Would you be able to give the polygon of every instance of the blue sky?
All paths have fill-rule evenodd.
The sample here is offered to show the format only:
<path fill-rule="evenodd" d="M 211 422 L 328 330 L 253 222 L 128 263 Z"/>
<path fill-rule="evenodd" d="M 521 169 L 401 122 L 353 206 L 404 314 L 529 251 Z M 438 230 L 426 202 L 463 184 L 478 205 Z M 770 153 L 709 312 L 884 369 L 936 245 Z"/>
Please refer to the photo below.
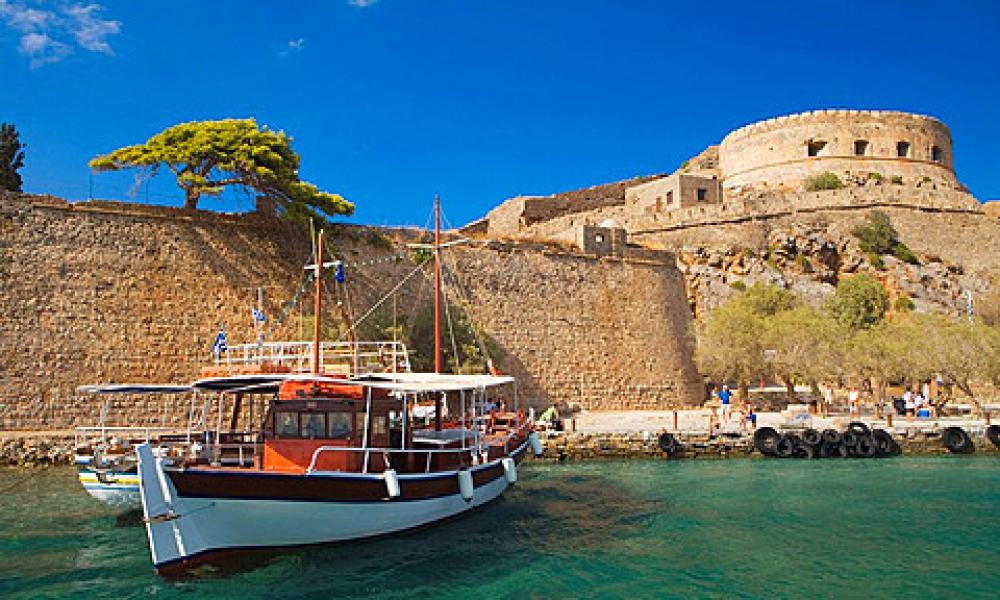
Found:
<path fill-rule="evenodd" d="M 519 194 L 546 194 L 651 173 L 669 171 L 737 126 L 772 116 L 816 108 L 896 108 L 938 116 L 952 128 L 957 174 L 981 200 L 1000 198 L 1000 45 L 1000 2 L 673 2 L 649 0 L 337 0 L 279 3 L 259 1 L 134 1 L 0 0 L 0 121 L 14 122 L 28 145 L 25 190 L 84 200 L 93 186 L 96 197 L 128 200 L 131 174 L 90 174 L 85 163 L 94 155 L 143 140 L 169 125 L 191 120 L 252 116 L 295 137 L 294 147 L 302 156 L 301 177 L 358 204 L 353 223 L 424 225 L 434 193 L 441 193 L 449 219 L 456 225 L 477 218 L 505 198 Z M 137 200 L 180 205 L 181 192 L 162 174 L 138 191 Z M 249 207 L 245 196 L 231 192 L 221 199 L 202 199 L 203 208 L 237 210 Z"/>

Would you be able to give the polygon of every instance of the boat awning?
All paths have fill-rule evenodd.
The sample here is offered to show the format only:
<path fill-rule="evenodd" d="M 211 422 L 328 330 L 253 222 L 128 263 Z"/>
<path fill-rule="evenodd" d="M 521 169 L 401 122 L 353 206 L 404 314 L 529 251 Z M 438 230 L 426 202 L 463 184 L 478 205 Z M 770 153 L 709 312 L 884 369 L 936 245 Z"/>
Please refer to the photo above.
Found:
<path fill-rule="evenodd" d="M 238 375 L 219 377 L 203 378 L 192 383 L 191 387 L 199 390 L 221 392 L 244 392 L 261 393 L 276 392 L 281 383 L 295 376 L 287 374 L 273 374 L 267 375 L 254 374 L 250 375 Z"/>
<path fill-rule="evenodd" d="M 107 394 L 176 394 L 189 392 L 193 387 L 186 384 L 182 385 L 172 384 L 99 384 L 97 385 L 85 385 L 77 388 L 78 393 Z"/>
<path fill-rule="evenodd" d="M 339 378 L 320 375 L 305 375 L 301 374 L 287 376 L 287 380 L 304 381 L 318 381 L 348 385 L 353 385 L 406 393 L 431 392 L 444 392 L 482 389 L 515 383 L 515 378 L 508 376 L 439 374 L 429 373 L 387 373 L 367 375 L 355 378 Z"/>

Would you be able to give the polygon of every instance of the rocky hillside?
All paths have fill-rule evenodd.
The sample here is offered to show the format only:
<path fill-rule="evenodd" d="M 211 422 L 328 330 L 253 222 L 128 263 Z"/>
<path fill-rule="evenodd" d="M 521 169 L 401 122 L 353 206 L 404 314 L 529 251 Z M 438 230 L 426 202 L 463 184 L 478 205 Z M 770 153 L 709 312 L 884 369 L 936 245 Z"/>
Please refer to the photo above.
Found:
<path fill-rule="evenodd" d="M 817 223 L 786 221 L 768 231 L 762 245 L 686 245 L 678 250 L 678 263 L 687 280 L 689 304 L 696 315 L 703 315 L 746 287 L 758 282 L 776 284 L 793 290 L 815 305 L 821 304 L 834 290 L 839 279 L 863 271 L 882 281 L 889 292 L 891 303 L 900 309 L 959 314 L 966 310 L 968 289 L 978 294 L 987 292 L 994 284 L 989 274 L 971 275 L 959 264 L 947 261 L 934 254 L 917 253 L 918 264 L 908 263 L 889 255 L 874 258 L 862 251 L 857 238 L 849 233 Z"/>

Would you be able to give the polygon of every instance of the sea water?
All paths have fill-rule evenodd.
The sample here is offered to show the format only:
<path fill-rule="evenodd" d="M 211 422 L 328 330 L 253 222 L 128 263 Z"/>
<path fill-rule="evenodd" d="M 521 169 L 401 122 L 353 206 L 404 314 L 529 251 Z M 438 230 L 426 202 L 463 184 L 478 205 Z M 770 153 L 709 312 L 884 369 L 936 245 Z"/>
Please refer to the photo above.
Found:
<path fill-rule="evenodd" d="M 0 495 L 0 597 L 7 598 L 636 598 L 691 597 L 734 598 L 814 597 L 996 597 L 1000 588 L 1000 458 L 962 456 L 873 460 L 760 460 L 587 462 L 562 464 L 527 463 L 521 467 L 517 486 L 492 505 L 432 527 L 372 541 L 335 544 L 253 557 L 225 571 L 203 570 L 194 578 L 176 583 L 158 578 L 151 567 L 144 529 L 134 514 L 121 516 L 84 494 L 70 468 L 53 468 L 46 471 L 0 470 L 0 490 L 18 484 Z"/>

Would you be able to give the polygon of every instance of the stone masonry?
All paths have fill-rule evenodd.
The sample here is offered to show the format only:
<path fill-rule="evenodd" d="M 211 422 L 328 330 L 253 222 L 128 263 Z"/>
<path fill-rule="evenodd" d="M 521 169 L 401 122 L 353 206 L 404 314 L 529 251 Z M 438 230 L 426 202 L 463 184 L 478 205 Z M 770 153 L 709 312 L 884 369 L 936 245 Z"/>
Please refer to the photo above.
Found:
<path fill-rule="evenodd" d="M 273 321 L 301 284 L 310 246 L 304 232 L 281 220 L 254 213 L 237 215 L 103 202 L 70 203 L 54 198 L 3 194 L 0 203 L 0 429 L 52 429 L 93 422 L 97 413 L 94 399 L 75 392 L 79 385 L 102 382 L 172 382 L 192 380 L 210 359 L 209 347 L 222 322 L 232 345 L 254 340 L 250 312 L 258 286 L 265 291 L 265 311 Z M 452 264 L 473 302 L 473 317 L 503 348 L 502 368 L 524 379 L 522 398 L 539 407 L 556 400 L 588 407 L 666 407 L 694 403 L 702 397 L 686 343 L 689 314 L 682 280 L 673 260 L 603 259 L 523 245 L 456 249 Z M 402 244 L 418 233 L 340 225 L 331 232 L 329 245 L 348 265 L 351 314 L 357 317 L 415 268 L 409 250 Z M 172 422 L 185 422 L 187 406 L 181 398 L 162 406 L 159 399 L 127 408 L 130 422 L 147 425 L 150 415 L 166 410 Z M 416 295 L 430 291 L 426 278 L 417 277 L 401 290 L 400 311 L 417 305 Z M 297 318 L 291 318 L 268 339 L 291 339 L 297 335 Z"/>

